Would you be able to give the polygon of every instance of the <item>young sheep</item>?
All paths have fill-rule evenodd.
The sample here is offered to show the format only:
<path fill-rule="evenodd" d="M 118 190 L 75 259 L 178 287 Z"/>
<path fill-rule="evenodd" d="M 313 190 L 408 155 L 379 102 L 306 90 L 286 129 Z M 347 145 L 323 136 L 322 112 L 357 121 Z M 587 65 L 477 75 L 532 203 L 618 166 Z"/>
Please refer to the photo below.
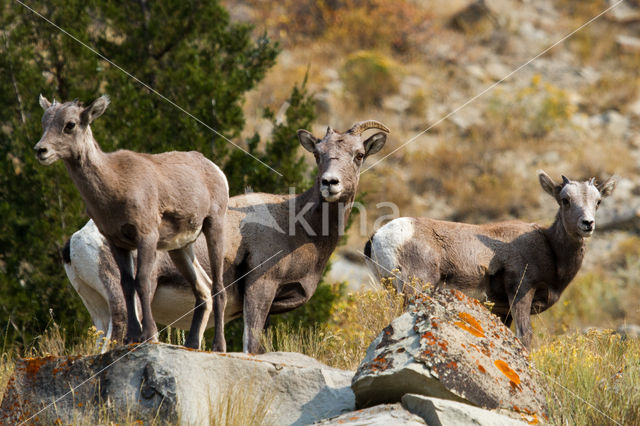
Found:
<path fill-rule="evenodd" d="M 514 221 L 476 225 L 442 221 L 425 218 L 401 218 L 393 220 L 375 232 L 365 247 L 365 254 L 372 260 L 368 262 L 379 278 L 393 276 L 392 270 L 399 270 L 398 290 L 402 291 L 403 283 L 414 277 L 426 283 L 442 284 L 459 290 L 482 301 L 489 301 L 495 304 L 493 310 L 508 327 L 513 316 L 516 322 L 516 335 L 526 347 L 530 347 L 532 333 L 530 314 L 540 313 L 554 304 L 579 270 L 584 256 L 586 239 L 594 233 L 596 212 L 602 198 L 610 195 L 616 186 L 613 178 L 594 186 L 594 179 L 583 182 L 570 181 L 564 175 L 562 183 L 556 184 L 544 171 L 537 171 L 541 187 L 556 200 L 559 206 L 555 221 L 549 228 L 543 228 L 536 224 Z"/>
<path fill-rule="evenodd" d="M 102 152 L 91 131 L 90 124 L 105 111 L 109 103 L 109 98 L 104 95 L 85 107 L 76 101 L 59 104 L 40 96 L 40 104 L 45 111 L 42 120 L 43 136 L 35 146 L 37 158 L 45 166 L 61 159 L 85 203 L 87 212 L 106 239 L 118 267 L 127 308 L 127 342 L 138 342 L 149 339 L 156 339 L 157 329 L 152 315 L 151 300 L 156 285 L 153 273 L 157 250 L 168 250 L 172 261 L 190 284 L 196 299 L 196 307 L 186 346 L 199 348 L 212 306 L 209 279 L 195 256 L 192 244 L 202 231 L 206 239 L 212 269 L 216 331 L 213 350 L 225 351 L 223 312 L 226 301 L 223 282 L 223 255 L 224 223 L 228 200 L 228 185 L 222 170 L 198 152 L 170 152 L 152 155 L 123 150 L 107 153 Z M 135 313 L 136 294 L 140 297 L 142 314 L 142 329 Z M 134 276 L 133 250 L 137 250 L 137 272 Z"/>

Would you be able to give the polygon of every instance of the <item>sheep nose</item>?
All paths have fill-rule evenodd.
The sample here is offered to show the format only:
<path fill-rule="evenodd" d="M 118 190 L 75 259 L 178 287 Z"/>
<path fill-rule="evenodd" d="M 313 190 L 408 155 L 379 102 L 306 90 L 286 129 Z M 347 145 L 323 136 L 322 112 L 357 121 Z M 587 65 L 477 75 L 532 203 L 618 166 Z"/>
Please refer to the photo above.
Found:
<path fill-rule="evenodd" d="M 321 179 L 321 182 L 323 186 L 328 186 L 337 185 L 339 184 L 339 180 L 337 177 L 333 176 L 326 176 Z"/>
<path fill-rule="evenodd" d="M 585 219 L 586 220 L 582 220 L 582 224 L 586 230 L 593 230 L 594 220 L 591 220 Z"/>

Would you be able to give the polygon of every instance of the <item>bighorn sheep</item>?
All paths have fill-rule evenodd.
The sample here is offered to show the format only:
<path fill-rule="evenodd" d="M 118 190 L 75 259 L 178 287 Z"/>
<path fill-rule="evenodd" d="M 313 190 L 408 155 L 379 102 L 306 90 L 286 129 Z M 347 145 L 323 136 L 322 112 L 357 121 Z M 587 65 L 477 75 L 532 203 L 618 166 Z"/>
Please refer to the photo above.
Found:
<path fill-rule="evenodd" d="M 152 314 L 151 299 L 156 284 L 153 278 L 156 250 L 167 250 L 177 269 L 186 277 L 196 298 L 196 309 L 186 345 L 195 348 L 199 347 L 211 310 L 211 288 L 207 277 L 194 254 L 192 244 L 202 231 L 206 239 L 212 268 L 216 331 L 214 350 L 225 351 L 223 313 L 226 299 L 223 281 L 223 248 L 224 222 L 228 201 L 228 185 L 222 170 L 198 152 L 170 152 L 152 155 L 123 150 L 107 153 L 102 152 L 91 131 L 90 124 L 104 112 L 109 104 L 109 98 L 103 95 L 84 108 L 78 101 L 52 104 L 41 95 L 39 101 L 45 111 L 42 119 L 43 135 L 34 148 L 38 159 L 43 165 L 50 165 L 60 158 L 84 200 L 87 212 L 107 241 L 119 270 L 128 313 L 126 342 L 135 342 L 156 338 L 157 330 Z M 142 328 L 137 320 L 135 311 L 136 293 L 140 299 L 142 314 Z M 137 250 L 137 271 L 134 279 L 133 250 Z"/>
<path fill-rule="evenodd" d="M 318 168 L 317 178 L 312 188 L 300 195 L 279 195 L 260 193 L 252 193 L 231 197 L 225 223 L 225 282 L 234 284 L 227 288 L 228 301 L 224 315 L 226 322 L 244 315 L 244 328 L 243 348 L 245 352 L 257 352 L 260 348 L 259 336 L 268 314 L 286 312 L 306 303 L 313 294 L 328 260 L 339 240 L 342 227 L 348 217 L 357 189 L 360 168 L 366 157 L 380 150 L 386 141 L 386 134 L 380 131 L 363 141 L 362 132 L 374 128 L 389 132 L 386 127 L 375 121 L 366 121 L 355 124 L 344 134 L 329 128 L 321 141 L 305 130 L 298 131 L 298 138 L 303 147 L 314 154 Z M 116 338 L 124 309 L 113 283 L 115 264 L 91 222 L 72 236 L 65 250 L 65 268 L 70 279 L 86 305 L 97 327 L 105 331 L 112 329 L 111 338 Z M 183 328 L 190 315 L 178 318 L 188 312 L 193 300 L 184 280 L 161 252 L 156 270 L 157 287 L 152 304 L 154 316 L 159 322 Z M 194 245 L 196 255 L 204 268 L 208 268 L 203 242 L 200 237 Z"/>
<path fill-rule="evenodd" d="M 540 313 L 554 304 L 579 270 L 584 256 L 586 240 L 594 232 L 596 211 L 602 198 L 610 195 L 615 187 L 615 180 L 611 178 L 596 186 L 593 179 L 583 182 L 570 181 L 564 175 L 562 183 L 556 184 L 547 174 L 540 170 L 538 176 L 542 188 L 556 200 L 559 206 L 555 221 L 548 229 L 533 223 L 514 221 L 477 225 L 440 221 L 427 218 L 398 218 L 381 227 L 365 245 L 365 254 L 372 260 L 368 263 L 379 277 L 389 277 L 395 275 L 390 271 L 399 270 L 399 279 L 394 282 L 401 292 L 403 283 L 412 278 L 436 285 L 446 284 L 480 300 L 495 303 L 493 310 L 508 327 L 513 316 L 516 322 L 516 335 L 526 347 L 530 347 L 532 331 L 529 315 Z"/>

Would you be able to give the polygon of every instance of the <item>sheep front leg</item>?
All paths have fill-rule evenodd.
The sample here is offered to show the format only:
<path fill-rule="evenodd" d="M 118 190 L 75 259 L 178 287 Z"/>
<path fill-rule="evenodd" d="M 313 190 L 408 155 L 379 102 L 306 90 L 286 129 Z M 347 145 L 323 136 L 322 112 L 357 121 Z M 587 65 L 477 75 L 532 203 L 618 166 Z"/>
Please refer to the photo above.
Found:
<path fill-rule="evenodd" d="M 532 329 L 530 317 L 530 311 L 535 291 L 526 284 L 515 281 L 516 286 L 512 288 L 507 289 L 508 300 L 511 307 L 511 315 L 515 321 L 516 332 L 516 336 L 527 349 L 531 349 Z"/>
<path fill-rule="evenodd" d="M 250 280 L 247 281 L 247 285 L 245 290 L 243 310 L 244 329 L 243 336 L 243 351 L 246 353 L 262 353 L 263 349 L 260 340 L 262 332 L 277 290 L 277 283 L 270 282 L 266 279 L 259 279 L 251 284 L 248 284 Z"/>
<path fill-rule="evenodd" d="M 227 299 L 226 290 L 224 286 L 223 274 L 224 264 L 224 215 L 220 216 L 211 216 L 204 222 L 203 231 L 207 244 L 210 261 L 212 280 L 211 294 L 213 295 L 213 304 L 215 331 L 212 350 L 218 352 L 226 352 L 226 344 L 224 332 L 224 315 Z"/>
<path fill-rule="evenodd" d="M 135 289 L 140 299 L 142 311 L 142 341 L 157 341 L 157 328 L 152 314 L 151 305 L 151 298 L 155 287 L 153 283 L 154 269 L 158 239 L 158 233 L 151 233 L 151 234 L 143 236 L 139 242 L 138 247 L 137 272 L 135 280 Z M 127 317 L 131 318 L 130 313 Z"/>

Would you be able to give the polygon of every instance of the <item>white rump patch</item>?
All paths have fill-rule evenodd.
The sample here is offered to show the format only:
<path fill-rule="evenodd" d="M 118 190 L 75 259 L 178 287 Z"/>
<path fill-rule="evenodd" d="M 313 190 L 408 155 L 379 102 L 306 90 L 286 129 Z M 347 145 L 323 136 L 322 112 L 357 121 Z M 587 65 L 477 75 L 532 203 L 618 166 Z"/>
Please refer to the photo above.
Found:
<path fill-rule="evenodd" d="M 375 263 L 375 268 L 377 272 L 378 278 L 385 277 L 389 277 L 394 275 L 391 271 L 400 267 L 398 259 L 398 251 L 412 238 L 414 231 L 414 227 L 412 218 L 405 217 L 393 220 L 378 230 L 374 235 L 372 239 L 371 250 L 371 258 Z"/>
<path fill-rule="evenodd" d="M 70 241 L 70 263 L 63 266 L 72 285 L 80 297 L 91 316 L 93 322 L 97 329 L 110 336 L 112 324 L 109 304 L 111 288 L 107 287 L 109 283 L 103 283 L 100 276 L 100 260 L 109 249 L 105 239 L 93 221 L 89 220 L 83 228 L 73 234 Z"/>
<path fill-rule="evenodd" d="M 100 294 L 108 301 L 108 290 L 101 281 L 99 268 L 100 260 L 109 249 L 105 238 L 100 232 L 93 220 L 89 220 L 85 226 L 73 234 L 70 240 L 70 253 L 71 267 L 76 274 L 68 274 L 78 278 Z M 79 292 L 76 281 L 69 276 L 75 289 Z"/>

